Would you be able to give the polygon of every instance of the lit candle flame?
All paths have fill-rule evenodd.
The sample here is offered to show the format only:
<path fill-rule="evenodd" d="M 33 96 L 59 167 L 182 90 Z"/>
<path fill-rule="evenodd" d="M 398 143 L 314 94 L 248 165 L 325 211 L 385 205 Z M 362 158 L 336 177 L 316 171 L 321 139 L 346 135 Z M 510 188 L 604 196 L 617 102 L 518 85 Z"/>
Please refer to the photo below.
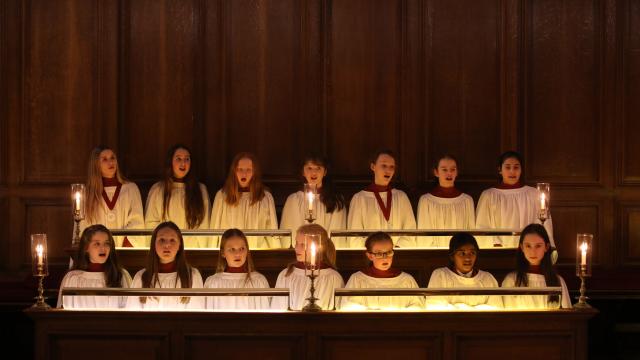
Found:
<path fill-rule="evenodd" d="M 540 200 L 541 210 L 545 210 L 546 206 L 546 195 L 545 193 L 541 193 Z"/>
<path fill-rule="evenodd" d="M 586 266 L 587 262 L 587 256 L 588 244 L 585 242 L 584 242 L 580 245 L 581 253 L 581 265 L 582 265 Z"/>
<path fill-rule="evenodd" d="M 38 244 L 37 246 L 36 244 L 36 249 L 37 261 L 37 265 L 42 266 L 43 264 L 43 255 L 44 249 L 42 244 Z"/>
<path fill-rule="evenodd" d="M 310 249 L 311 254 L 310 259 L 310 265 L 313 267 L 315 267 L 316 263 L 316 246 L 315 242 L 311 242 Z"/>
<path fill-rule="evenodd" d="M 80 193 L 78 190 L 75 194 L 75 209 L 76 211 L 80 211 L 81 197 Z"/>
<path fill-rule="evenodd" d="M 309 191 L 307 193 L 308 206 L 308 210 L 312 211 L 313 210 L 313 206 L 314 196 L 313 192 Z"/>

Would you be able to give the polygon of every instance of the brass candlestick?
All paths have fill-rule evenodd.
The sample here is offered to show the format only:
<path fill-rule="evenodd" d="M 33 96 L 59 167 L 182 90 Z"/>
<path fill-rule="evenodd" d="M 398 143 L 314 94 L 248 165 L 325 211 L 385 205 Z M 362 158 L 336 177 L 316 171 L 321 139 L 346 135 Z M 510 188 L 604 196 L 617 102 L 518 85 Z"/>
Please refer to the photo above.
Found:
<path fill-rule="evenodd" d="M 322 311 L 322 309 L 318 304 L 317 306 L 316 301 L 320 299 L 315 297 L 315 287 L 314 282 L 317 275 L 315 275 L 315 270 L 311 269 L 310 275 L 307 276 L 311 279 L 310 296 L 310 297 L 306 299 L 310 302 L 302 308 L 303 311 L 312 312 L 317 312 Z"/>
<path fill-rule="evenodd" d="M 583 309 L 587 308 L 591 308 L 591 306 L 585 301 L 589 298 L 585 295 L 586 293 L 586 282 L 587 272 L 586 265 L 581 265 L 581 267 L 579 277 L 581 280 L 580 292 L 579 301 L 574 306 L 577 308 L 581 308 Z"/>
<path fill-rule="evenodd" d="M 37 310 L 47 310 L 51 308 L 45 301 L 44 292 L 43 281 L 45 276 L 43 271 L 42 266 L 38 266 L 39 274 L 35 275 L 38 279 L 38 296 L 34 298 L 36 299 L 36 303 L 33 304 L 31 308 Z"/>

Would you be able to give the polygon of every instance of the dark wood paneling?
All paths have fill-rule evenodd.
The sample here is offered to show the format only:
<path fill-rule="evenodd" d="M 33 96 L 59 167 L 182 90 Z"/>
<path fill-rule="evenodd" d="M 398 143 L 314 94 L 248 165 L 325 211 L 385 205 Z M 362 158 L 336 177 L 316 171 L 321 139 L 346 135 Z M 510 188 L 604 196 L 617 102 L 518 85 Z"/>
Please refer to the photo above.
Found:
<path fill-rule="evenodd" d="M 421 338 L 414 333 L 409 334 L 404 334 L 399 337 L 386 336 L 378 338 L 374 336 L 333 336 L 323 337 L 321 340 L 322 355 L 318 358 L 335 360 L 342 359 L 346 360 L 357 359 L 395 359 L 399 358 L 408 359 L 440 359 L 442 346 L 441 339 L 435 334 L 426 334 Z M 376 346 L 371 346 L 373 341 Z M 402 349 L 401 354 L 397 349 Z"/>
<path fill-rule="evenodd" d="M 9 98 L 8 79 L 7 67 L 9 66 L 7 56 L 8 45 L 7 40 L 7 21 L 6 19 L 7 5 L 5 1 L 0 4 L 0 99 L 3 99 L 0 102 L 0 187 L 6 184 L 6 178 L 8 162 L 7 160 L 8 148 L 7 132 L 8 130 L 8 110 L 7 106 L 8 102 L 6 100 Z"/>
<path fill-rule="evenodd" d="M 64 199 L 24 199 L 24 206 L 25 222 L 24 239 L 19 243 L 19 248 L 17 252 L 20 256 L 21 263 L 30 265 L 31 260 L 30 251 L 30 234 L 41 233 L 47 234 L 48 257 L 50 265 L 68 264 L 68 256 L 64 250 L 70 246 L 72 240 L 71 231 L 73 223 L 70 206 L 69 207 Z"/>
<path fill-rule="evenodd" d="M 183 143 L 192 148 L 193 170 L 201 172 L 204 167 L 200 144 L 203 140 L 199 125 L 202 121 L 197 87 L 199 47 L 199 0 L 174 1 L 141 0 L 133 2 L 125 1 L 121 10 L 121 33 L 122 70 L 119 88 L 122 106 L 118 124 L 120 148 L 128 160 L 129 175 L 135 179 L 155 179 L 161 176 L 166 153 L 170 146 L 176 143 Z"/>
<path fill-rule="evenodd" d="M 92 359 L 109 359 L 120 358 L 124 355 L 133 359 L 147 359 L 152 360 L 171 359 L 170 347 L 170 340 L 168 336 L 136 334 L 134 337 L 123 335 L 106 338 L 103 334 L 99 333 L 89 334 L 84 331 L 74 334 L 65 333 L 53 335 L 48 339 L 49 347 L 47 354 L 53 359 L 68 359 L 77 358 L 78 353 L 88 354 L 92 353 Z"/>
<path fill-rule="evenodd" d="M 424 165 L 425 174 L 430 173 L 431 166 L 436 157 L 444 153 L 451 153 L 460 158 L 460 168 L 467 178 L 476 180 L 495 179 L 495 158 L 501 151 L 501 93 L 505 90 L 512 91 L 516 89 L 502 89 L 503 70 L 500 66 L 504 40 L 499 36 L 503 33 L 503 1 L 480 2 L 471 0 L 454 2 L 437 0 L 427 2 L 426 34 L 427 70 L 427 105 L 428 132 L 424 138 L 424 149 L 429 154 Z"/>
<path fill-rule="evenodd" d="M 25 117 L 22 122 L 22 142 L 20 150 L 22 154 L 23 180 L 27 183 L 62 183 L 76 181 L 84 176 L 86 159 L 84 155 L 98 140 L 99 132 L 94 131 L 100 108 L 99 85 L 97 74 L 100 66 L 98 28 L 98 1 L 69 0 L 63 1 L 33 0 L 24 3 L 24 35 L 25 39 L 24 58 L 24 101 Z"/>
<path fill-rule="evenodd" d="M 599 263 L 602 249 L 606 246 L 602 235 L 600 223 L 600 207 L 598 202 L 562 202 L 555 205 L 552 210 L 553 223 L 554 227 L 554 238 L 559 255 L 558 263 L 563 264 L 571 264 L 575 263 L 576 253 L 576 239 L 577 233 L 590 233 L 594 235 L 594 249 L 593 258 L 594 262 Z"/>
<path fill-rule="evenodd" d="M 621 254 L 623 254 L 622 263 L 626 265 L 638 265 L 640 262 L 640 204 L 638 203 L 630 204 L 626 203 L 621 205 L 621 224 L 620 229 L 622 239 Z"/>
<path fill-rule="evenodd" d="M 403 30 L 403 8 L 407 2 L 400 0 L 338 0 L 327 2 L 327 29 L 325 33 L 327 48 L 325 68 L 326 73 L 327 141 L 328 152 L 334 163 L 335 173 L 342 177 L 371 178 L 368 159 L 378 148 L 387 147 L 397 151 L 401 142 L 400 120 L 402 116 L 401 101 L 401 66 L 403 62 L 402 46 L 404 37 Z M 397 164 L 401 166 L 416 166 L 413 164 Z"/>
<path fill-rule="evenodd" d="M 456 347 L 460 350 L 457 354 L 458 359 L 480 359 L 512 358 L 517 355 L 517 359 L 538 360 L 542 358 L 552 360 L 560 360 L 582 358 L 575 354 L 572 344 L 575 340 L 573 334 L 551 334 L 543 336 L 535 334 L 530 334 L 515 336 L 511 334 L 495 334 L 492 336 L 476 336 L 470 337 L 460 336 L 456 338 Z M 508 348 L 501 345 L 506 343 L 510 344 Z M 534 343 L 539 346 L 530 346 Z"/>
<path fill-rule="evenodd" d="M 637 140 L 640 135 L 640 103 L 637 99 L 640 99 L 640 1 L 627 0 L 628 9 L 623 16 L 623 60 L 622 92 L 623 104 L 623 125 L 617 135 L 623 140 L 623 151 L 621 159 L 622 179 L 624 184 L 640 185 L 640 161 L 637 160 L 640 153 L 640 144 Z"/>
<path fill-rule="evenodd" d="M 227 142 L 228 162 L 237 152 L 250 151 L 256 153 L 264 168 L 266 177 L 277 176 L 285 176 L 289 177 L 298 171 L 295 154 L 301 143 L 297 125 L 300 120 L 301 111 L 300 106 L 305 94 L 304 88 L 300 82 L 301 62 L 303 47 L 301 41 L 301 2 L 296 0 L 284 1 L 265 1 L 233 0 L 225 2 L 227 16 L 225 20 L 226 32 L 225 55 L 227 61 L 223 80 L 228 90 L 225 100 L 226 104 L 227 138 L 236 140 Z"/>
<path fill-rule="evenodd" d="M 525 65 L 524 108 L 524 132 L 526 159 L 525 167 L 529 180 L 562 183 L 599 184 L 601 180 L 600 171 L 600 153 L 602 149 L 601 126 L 602 126 L 600 81 L 601 67 L 601 13 L 599 0 L 538 0 L 525 2 L 525 43 L 523 59 Z"/>
<path fill-rule="evenodd" d="M 216 349 L 215 354 L 216 358 L 233 359 L 299 359 L 302 352 L 304 352 L 304 339 L 300 336 L 281 336 L 250 334 L 248 335 L 238 335 L 234 336 L 229 334 L 214 336 L 206 336 L 185 334 L 184 358 L 193 359 L 211 359 L 212 354 L 210 349 Z"/>

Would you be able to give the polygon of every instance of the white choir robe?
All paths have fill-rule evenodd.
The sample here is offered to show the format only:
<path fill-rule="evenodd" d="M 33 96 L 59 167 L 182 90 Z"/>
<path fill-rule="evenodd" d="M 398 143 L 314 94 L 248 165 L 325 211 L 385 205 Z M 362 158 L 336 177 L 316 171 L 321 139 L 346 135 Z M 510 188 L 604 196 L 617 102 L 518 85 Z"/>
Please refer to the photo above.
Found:
<path fill-rule="evenodd" d="M 311 280 L 305 274 L 305 270 L 294 267 L 290 276 L 285 276 L 287 269 L 282 270 L 279 275 L 276 282 L 275 288 L 290 288 L 289 304 L 287 298 L 282 296 L 274 296 L 271 301 L 271 309 L 284 310 L 290 306 L 290 310 L 301 310 L 308 302 L 306 299 L 310 297 Z M 315 297 L 319 299 L 316 303 L 324 310 L 332 310 L 336 307 L 334 293 L 335 288 L 344 288 L 344 282 L 340 274 L 336 270 L 329 268 L 316 271 L 317 277 L 314 281 L 315 293 Z"/>
<path fill-rule="evenodd" d="M 140 192 L 136 184 L 132 182 L 127 182 L 122 185 L 113 210 L 109 209 L 101 194 L 100 197 L 100 206 L 94 219 L 90 222 L 86 219 L 80 222 L 80 233 L 90 225 L 101 224 L 110 229 L 144 229 L 145 225 L 144 222 L 142 202 Z M 149 247 L 149 237 L 141 236 L 127 236 L 130 243 L 135 247 Z M 117 186 L 108 186 L 103 188 L 109 200 L 113 200 Z M 123 244 L 124 236 L 114 236 L 115 247 L 121 247 Z"/>
<path fill-rule="evenodd" d="M 175 182 L 174 181 L 167 214 L 163 217 L 163 182 L 157 182 L 151 188 L 147 198 L 145 220 L 146 228 L 153 229 L 162 222 L 167 221 L 172 221 L 182 230 L 187 230 L 186 214 L 184 206 L 185 192 L 185 183 Z M 211 237 L 205 236 L 184 236 L 184 248 L 202 248 L 211 247 Z M 203 200 L 204 212 L 204 216 L 202 222 L 194 229 L 207 229 L 209 221 L 209 197 L 206 186 L 200 182 L 199 184 Z"/>
<path fill-rule="evenodd" d="M 549 297 L 546 295 L 519 295 L 515 296 L 505 295 L 503 297 L 504 304 L 506 309 L 520 310 L 521 309 L 545 309 L 562 307 L 563 308 L 571 308 L 572 304 L 566 284 L 563 278 L 558 275 L 562 289 L 561 304 L 549 304 Z M 537 288 L 546 287 L 546 283 L 544 275 L 538 274 L 527 273 L 528 283 L 528 287 Z M 516 277 L 516 272 L 514 271 L 506 275 L 502 283 L 502 288 L 508 288 L 515 287 Z"/>
<path fill-rule="evenodd" d="M 211 229 L 219 229 L 224 230 L 232 228 L 237 228 L 241 230 L 269 230 L 278 228 L 274 200 L 270 192 L 266 191 L 262 200 L 251 205 L 251 196 L 249 192 L 242 192 L 238 203 L 234 206 L 227 204 L 225 200 L 226 196 L 221 189 L 216 194 L 213 205 L 210 226 Z M 249 249 L 266 248 L 282 248 L 279 236 L 248 236 Z M 214 237 L 212 247 L 219 247 L 219 237 Z"/>
<path fill-rule="evenodd" d="M 123 308 L 126 304 L 127 298 L 124 296 L 62 296 L 62 289 L 71 287 L 94 288 L 106 288 L 105 276 L 105 272 L 90 272 L 82 270 L 70 270 L 64 277 L 61 283 L 57 306 L 58 308 L 73 309 L 114 309 Z M 130 275 L 126 270 L 122 269 L 122 273 L 121 288 L 129 288 L 132 281 Z"/>
<path fill-rule="evenodd" d="M 208 277 L 204 284 L 204 288 L 234 288 L 238 289 L 247 288 L 261 288 L 259 289 L 270 288 L 267 279 L 261 274 L 257 272 L 252 272 L 248 281 L 246 273 L 233 273 L 221 272 Z M 244 310 L 269 309 L 269 297 L 263 296 L 214 296 L 206 298 L 206 309 L 217 310 Z"/>
<path fill-rule="evenodd" d="M 475 213 L 473 200 L 468 194 L 462 194 L 454 198 L 441 198 L 428 193 L 421 196 L 418 204 L 417 215 L 417 228 L 420 230 L 449 229 L 475 229 Z M 417 247 L 429 247 L 448 248 L 451 236 L 419 236 L 417 239 Z"/>
<path fill-rule="evenodd" d="M 288 196 L 282 211 L 280 230 L 291 230 L 293 238 L 295 238 L 295 232 L 301 226 L 307 223 L 305 219 L 308 215 L 308 205 L 305 200 L 305 195 L 301 190 Z M 317 200 L 313 204 L 315 223 L 321 225 L 330 234 L 331 230 L 340 229 L 347 229 L 347 210 L 344 208 L 328 213 L 325 206 L 321 201 Z M 339 248 L 349 247 L 346 238 L 342 237 L 332 237 L 335 246 Z M 290 247 L 292 242 L 291 238 L 282 238 L 283 242 L 282 245 L 286 248 Z"/>
<path fill-rule="evenodd" d="M 426 308 L 433 310 L 465 309 L 482 310 L 489 310 L 503 307 L 502 296 L 472 295 L 457 295 L 455 296 L 427 296 L 426 301 Z M 447 267 L 441 267 L 433 271 L 429 281 L 428 288 L 471 288 L 475 287 L 482 288 L 498 288 L 499 286 L 495 278 L 489 273 L 481 270 L 474 276 L 469 278 L 459 275 Z"/>
<path fill-rule="evenodd" d="M 341 298 L 341 309 L 346 310 L 395 310 L 422 309 L 424 306 L 424 298 L 419 296 L 354 296 Z M 367 275 L 361 271 L 350 276 L 345 288 L 360 289 L 400 288 L 418 288 L 417 282 L 412 276 L 404 272 L 397 276 L 392 278 L 378 278 Z"/>
<path fill-rule="evenodd" d="M 401 230 L 407 229 L 416 230 L 416 222 L 411 204 L 406 194 L 402 190 L 392 189 L 392 203 L 389 221 L 386 220 L 373 192 L 364 190 L 359 192 L 354 195 L 350 203 L 348 218 L 348 228 L 351 230 L 358 230 L 367 229 L 384 231 L 388 229 Z M 415 247 L 416 243 L 415 236 L 393 236 L 392 238 L 395 246 L 403 248 L 410 247 Z M 349 240 L 351 248 L 364 248 L 365 237 L 351 237 Z M 380 192 L 381 198 L 386 207 L 387 192 Z"/>
<path fill-rule="evenodd" d="M 476 212 L 476 229 L 515 229 L 520 231 L 526 226 L 532 223 L 541 223 L 538 219 L 538 215 L 540 208 L 540 197 L 539 192 L 535 188 L 528 186 L 524 186 L 516 189 L 503 189 L 491 188 L 483 191 L 479 199 Z M 477 237 L 480 248 L 489 248 L 494 246 L 494 243 L 500 243 L 505 247 L 518 247 L 519 236 L 501 236 L 497 237 L 487 236 L 479 236 Z M 544 225 L 549 235 L 552 247 L 555 247 L 551 215 L 550 214 Z"/>
<path fill-rule="evenodd" d="M 145 304 L 141 303 L 138 296 L 129 296 L 127 302 L 126 308 L 132 310 L 179 310 L 190 309 L 201 310 L 205 309 L 205 301 L 203 296 L 191 296 L 189 302 L 185 304 L 181 302 L 181 297 L 177 296 L 167 296 L 147 297 Z M 159 284 L 154 284 L 154 288 L 181 288 L 181 284 L 176 271 L 171 273 L 158 273 Z M 192 288 L 203 288 L 203 282 L 201 274 L 196 268 L 192 268 Z M 142 288 L 142 275 L 147 269 L 142 269 L 135 274 L 131 288 Z"/>

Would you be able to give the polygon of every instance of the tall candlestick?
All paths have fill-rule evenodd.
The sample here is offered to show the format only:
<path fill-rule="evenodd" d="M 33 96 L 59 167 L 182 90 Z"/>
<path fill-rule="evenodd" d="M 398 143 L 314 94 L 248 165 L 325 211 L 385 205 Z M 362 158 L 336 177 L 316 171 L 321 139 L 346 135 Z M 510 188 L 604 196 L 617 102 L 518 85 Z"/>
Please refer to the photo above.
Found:
<path fill-rule="evenodd" d="M 581 264 L 582 266 L 586 266 L 587 264 L 587 251 L 588 247 L 587 243 L 582 243 L 580 247 L 581 251 Z"/>
<path fill-rule="evenodd" d="M 312 242 L 310 246 L 311 255 L 310 258 L 310 264 L 313 269 L 316 265 L 316 246 L 315 242 Z"/>

